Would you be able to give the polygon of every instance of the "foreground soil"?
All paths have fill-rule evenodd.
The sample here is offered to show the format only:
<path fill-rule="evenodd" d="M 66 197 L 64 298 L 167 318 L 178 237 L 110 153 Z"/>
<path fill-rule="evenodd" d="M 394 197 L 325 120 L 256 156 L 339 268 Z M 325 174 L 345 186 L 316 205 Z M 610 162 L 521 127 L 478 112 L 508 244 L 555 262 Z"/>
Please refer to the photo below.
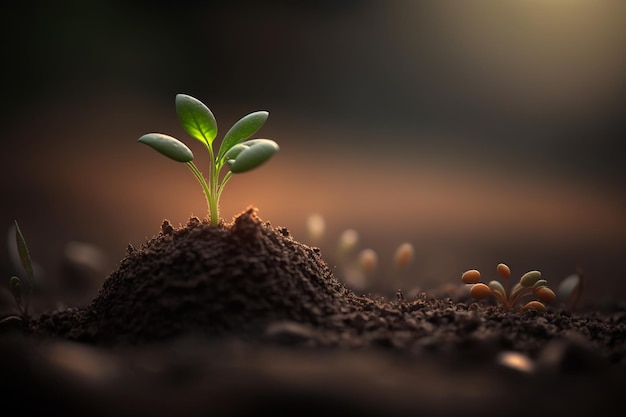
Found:
<path fill-rule="evenodd" d="M 2 393 L 12 399 L 26 394 L 38 400 L 19 403 L 23 412 L 60 411 L 65 415 L 253 415 L 265 413 L 314 416 L 324 412 L 366 415 L 526 415 L 532 413 L 580 416 L 623 408 L 626 377 L 626 312 L 617 309 L 576 312 L 554 309 L 543 312 L 506 313 L 497 308 L 457 298 L 426 296 L 389 299 L 358 296 L 335 279 L 317 249 L 296 242 L 285 228 L 275 228 L 258 218 L 255 208 L 249 208 L 230 223 L 213 226 L 192 217 L 186 226 L 176 229 L 165 220 L 159 234 L 138 249 L 129 246 L 128 253 L 88 306 L 46 313 L 29 323 L 26 333 L 3 330 L 0 340 L 3 379 L 13 382 Z"/>

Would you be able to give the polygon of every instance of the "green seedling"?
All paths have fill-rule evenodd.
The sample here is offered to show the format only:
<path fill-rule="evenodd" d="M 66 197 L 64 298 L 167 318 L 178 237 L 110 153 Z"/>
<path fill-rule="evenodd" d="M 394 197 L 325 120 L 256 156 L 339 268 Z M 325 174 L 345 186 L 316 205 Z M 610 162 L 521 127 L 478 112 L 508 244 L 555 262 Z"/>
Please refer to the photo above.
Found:
<path fill-rule="evenodd" d="M 10 288 L 16 303 L 22 322 L 27 322 L 28 318 L 28 310 L 35 283 L 34 270 L 27 244 L 16 220 L 15 223 L 15 236 L 20 262 L 26 274 L 26 279 L 23 280 L 16 276 L 12 276 L 10 280 Z M 4 319 L 7 320 L 15 319 L 15 315 Z"/>
<path fill-rule="evenodd" d="M 521 276 L 520 281 L 509 291 L 509 282 L 511 274 L 510 268 L 506 264 L 500 263 L 497 267 L 497 273 L 506 281 L 504 286 L 497 280 L 490 281 L 488 285 L 480 282 L 480 272 L 474 269 L 463 272 L 461 279 L 464 284 L 471 284 L 470 295 L 477 300 L 484 299 L 490 296 L 495 297 L 502 306 L 505 311 L 518 310 L 517 304 L 525 297 L 533 295 L 540 301 L 531 301 L 522 306 L 519 310 L 535 309 L 541 311 L 545 311 L 545 305 L 542 303 L 551 302 L 556 298 L 555 294 L 547 285 L 547 281 L 542 279 L 540 271 L 530 271 Z"/>
<path fill-rule="evenodd" d="M 173 137 L 159 133 L 151 133 L 141 136 L 138 141 L 148 145 L 160 153 L 177 162 L 185 163 L 202 186 L 207 202 L 211 223 L 216 225 L 219 221 L 219 201 L 224 187 L 233 174 L 247 172 L 263 164 L 279 150 L 277 143 L 268 139 L 248 139 L 259 130 L 268 118 L 269 113 L 265 111 L 259 111 L 248 114 L 235 123 L 225 135 L 216 153 L 213 144 L 217 134 L 217 124 L 214 116 L 207 106 L 197 99 L 188 95 L 178 94 L 175 101 L 175 106 L 179 121 L 188 134 L 202 143 L 207 149 L 210 159 L 208 179 L 206 178 L 193 162 L 194 156 L 192 152 L 184 143 Z M 225 168 L 229 169 L 226 173 L 221 172 Z"/>
<path fill-rule="evenodd" d="M 582 294 L 583 288 L 583 281 L 584 273 L 582 269 L 578 268 L 576 273 L 573 274 L 564 279 L 559 285 L 557 289 L 557 297 L 568 309 L 573 310 L 576 308 Z"/>

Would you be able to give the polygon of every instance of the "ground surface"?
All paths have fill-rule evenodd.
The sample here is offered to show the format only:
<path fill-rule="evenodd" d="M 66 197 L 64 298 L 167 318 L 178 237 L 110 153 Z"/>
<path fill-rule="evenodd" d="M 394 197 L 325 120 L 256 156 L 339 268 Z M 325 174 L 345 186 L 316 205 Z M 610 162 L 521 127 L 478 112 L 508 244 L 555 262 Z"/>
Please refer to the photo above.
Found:
<path fill-rule="evenodd" d="M 3 380 L 11 382 L 2 395 L 12 399 L 26 394 L 38 400 L 19 403 L 23 411 L 62 409 L 65 415 L 248 415 L 263 413 L 317 416 L 323 412 L 366 415 L 555 415 L 584 416 L 624 407 L 626 379 L 626 312 L 617 310 L 572 312 L 556 309 L 541 312 L 505 313 L 496 307 L 448 297 L 432 298 L 424 294 L 411 298 L 384 299 L 358 296 L 335 279 L 317 249 L 296 242 L 285 228 L 276 228 L 260 220 L 252 207 L 227 224 L 212 226 L 192 217 L 184 228 L 176 229 L 164 221 L 160 234 L 139 248 L 128 247 L 128 253 L 88 306 L 45 313 L 29 323 L 27 335 L 5 325 L 0 336 Z"/>

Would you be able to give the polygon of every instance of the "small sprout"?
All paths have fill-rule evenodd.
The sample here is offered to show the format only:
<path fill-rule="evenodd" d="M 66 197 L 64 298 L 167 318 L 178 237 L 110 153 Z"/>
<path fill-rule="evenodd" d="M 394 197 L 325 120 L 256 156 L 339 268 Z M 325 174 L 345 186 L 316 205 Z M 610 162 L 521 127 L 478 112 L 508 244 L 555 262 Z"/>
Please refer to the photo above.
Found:
<path fill-rule="evenodd" d="M 411 243 L 405 242 L 400 245 L 395 252 L 393 262 L 394 266 L 398 269 L 406 269 L 412 263 L 414 256 L 414 249 Z"/>
<path fill-rule="evenodd" d="M 358 263 L 360 268 L 365 275 L 370 275 L 374 274 L 378 266 L 378 257 L 376 252 L 372 249 L 365 249 L 360 252 L 358 259 Z"/>
<path fill-rule="evenodd" d="M 494 280 L 489 282 L 489 288 L 496 299 L 502 303 L 506 298 L 506 291 L 502 285 L 497 281 Z"/>
<path fill-rule="evenodd" d="M 542 303 L 538 301 L 530 301 L 521 308 L 522 311 L 530 309 L 534 309 L 538 311 L 545 311 L 545 305 Z"/>
<path fill-rule="evenodd" d="M 505 264 L 503 263 L 501 263 L 497 265 L 497 271 L 500 276 L 505 279 L 509 279 L 511 275 L 511 271 L 509 267 Z"/>
<path fill-rule="evenodd" d="M 473 269 L 467 271 L 463 273 L 461 279 L 463 283 L 468 284 L 475 284 L 479 282 L 480 280 L 480 272 L 477 270 Z"/>
<path fill-rule="evenodd" d="M 538 300 L 539 300 L 543 302 L 548 302 L 548 303 L 553 301 L 557 298 L 555 294 L 551 289 L 546 286 L 542 286 L 534 290 L 534 294 Z"/>
<path fill-rule="evenodd" d="M 472 285 L 469 295 L 478 300 L 486 298 L 490 295 L 494 296 L 506 311 L 516 309 L 518 304 L 522 298 L 533 294 L 539 301 L 531 301 L 524 305 L 520 310 L 535 309 L 541 311 L 545 311 L 545 306 L 542 302 L 548 303 L 553 301 L 556 297 L 555 293 L 547 286 L 547 281 L 542 279 L 540 271 L 530 271 L 522 275 L 519 282 L 509 292 L 509 279 L 511 274 L 510 269 L 506 264 L 500 263 L 497 267 L 497 272 L 501 277 L 505 279 L 505 285 L 496 280 L 490 281 L 488 285 L 480 282 L 480 271 L 473 269 L 463 273 L 461 279 L 463 283 Z"/>
<path fill-rule="evenodd" d="M 522 276 L 520 280 L 520 284 L 524 287 L 529 288 L 527 287 L 532 287 L 541 277 L 541 273 L 538 271 L 529 271 Z"/>
<path fill-rule="evenodd" d="M 21 316 L 22 321 L 28 321 L 28 309 L 35 283 L 35 279 L 33 265 L 26 241 L 16 220 L 15 222 L 15 237 L 21 265 L 26 273 L 26 282 L 16 276 L 12 276 L 9 282 L 10 288 Z"/>
<path fill-rule="evenodd" d="M 482 299 L 487 298 L 490 294 L 491 296 L 491 291 L 489 287 L 486 285 L 482 283 L 477 283 L 472 286 L 472 287 L 470 291 L 470 294 L 473 298 L 478 299 Z"/>
<path fill-rule="evenodd" d="M 269 113 L 264 111 L 255 112 L 243 117 L 231 127 L 224 137 L 216 154 L 213 143 L 217 135 L 217 124 L 213 113 L 200 101 L 193 97 L 182 94 L 177 94 L 175 102 L 176 112 L 179 120 L 184 129 L 188 134 L 202 143 L 208 151 L 210 159 L 208 179 L 206 178 L 193 162 L 194 156 L 192 152 L 184 143 L 170 136 L 159 133 L 151 133 L 141 136 L 138 141 L 148 145 L 165 156 L 177 162 L 185 163 L 202 186 L 207 202 L 211 222 L 215 224 L 219 223 L 219 201 L 224 187 L 233 174 L 247 172 L 263 164 L 280 149 L 274 141 L 267 139 L 257 139 L 247 140 L 258 131 L 268 118 Z M 229 169 L 225 174 L 221 175 L 223 168 Z"/>
<path fill-rule="evenodd" d="M 346 229 L 339 236 L 335 250 L 335 261 L 338 267 L 342 272 L 342 279 L 353 289 L 361 290 L 366 288 L 366 284 L 373 278 L 380 269 L 382 265 L 378 253 L 373 249 L 359 249 L 360 237 L 358 231 L 354 229 Z M 414 253 L 414 249 L 412 243 L 404 242 L 397 247 L 391 262 L 391 267 L 398 276 L 389 277 L 393 279 L 406 272 L 413 261 Z M 324 228 L 323 219 L 317 215 L 309 215 L 307 222 L 307 228 L 311 238 L 315 237 L 316 230 Z"/>
<path fill-rule="evenodd" d="M 338 245 L 338 255 L 339 259 L 342 259 L 354 250 L 358 244 L 359 236 L 357 231 L 353 229 L 347 229 L 340 235 Z"/>
<path fill-rule="evenodd" d="M 583 287 L 583 271 L 579 267 L 577 273 L 571 275 L 564 279 L 559 285 L 557 292 L 559 300 L 565 304 L 570 309 L 574 309 L 581 296 Z"/>
<path fill-rule="evenodd" d="M 312 214 L 307 218 L 306 222 L 306 226 L 307 232 L 311 241 L 317 243 L 321 240 L 325 233 L 326 227 L 324 219 L 321 215 L 317 214 Z"/>

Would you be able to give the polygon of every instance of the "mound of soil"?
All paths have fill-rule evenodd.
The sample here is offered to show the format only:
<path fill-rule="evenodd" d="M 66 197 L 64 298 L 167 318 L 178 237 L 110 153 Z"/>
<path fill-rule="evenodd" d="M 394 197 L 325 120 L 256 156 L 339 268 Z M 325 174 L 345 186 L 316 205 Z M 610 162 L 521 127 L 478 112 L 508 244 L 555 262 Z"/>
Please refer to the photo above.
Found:
<path fill-rule="evenodd" d="M 320 256 L 319 249 L 306 246 L 294 241 L 285 228 L 273 228 L 259 219 L 254 208 L 250 208 L 235 218 L 232 224 L 220 223 L 218 227 L 191 217 L 186 227 L 174 229 L 167 220 L 162 224 L 161 233 L 137 250 L 131 247 L 119 266 L 106 280 L 93 302 L 87 308 L 41 316 L 37 331 L 94 344 L 136 344 L 165 339 L 192 332 L 198 332 L 212 337 L 226 334 L 257 338 L 269 323 L 276 320 L 288 320 L 323 327 L 334 324 L 326 318 L 350 311 L 353 294 L 336 280 Z"/>
<path fill-rule="evenodd" d="M 194 218 L 178 230 L 165 220 L 158 235 L 138 249 L 129 246 L 128 253 L 88 306 L 45 313 L 30 323 L 28 337 L 5 334 L 0 339 L 0 355 L 12 358 L 3 372 L 15 382 L 10 395 L 17 395 L 22 387 L 40 387 L 38 406 L 62 407 L 66 414 L 125 415 L 200 415 L 215 411 L 222 415 L 249 415 L 263 412 L 311 415 L 329 411 L 363 415 L 418 415 L 527 415 L 532 412 L 580 416 L 624 406 L 623 389 L 626 378 L 626 311 L 591 311 L 575 313 L 556 309 L 507 313 L 494 306 L 446 297 L 435 299 L 424 294 L 405 300 L 400 292 L 395 300 L 358 296 L 335 279 L 317 249 L 296 242 L 285 228 L 275 228 L 258 218 L 255 208 L 249 208 L 230 222 L 215 226 Z"/>

